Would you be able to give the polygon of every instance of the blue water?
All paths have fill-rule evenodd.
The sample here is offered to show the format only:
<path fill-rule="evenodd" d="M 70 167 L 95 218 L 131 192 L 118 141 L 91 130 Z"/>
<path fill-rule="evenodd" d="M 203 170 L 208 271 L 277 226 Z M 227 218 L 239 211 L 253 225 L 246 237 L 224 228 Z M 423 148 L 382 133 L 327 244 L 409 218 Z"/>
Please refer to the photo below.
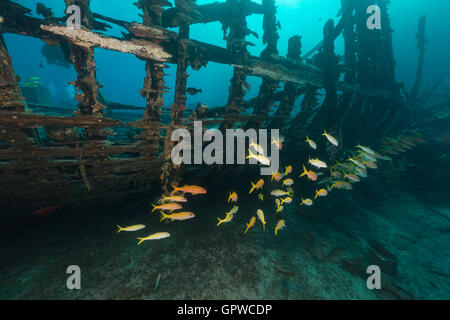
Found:
<path fill-rule="evenodd" d="M 90 207 L 80 204 L 68 206 L 47 217 L 29 217 L 12 225 L 2 225 L 0 256 L 7 257 L 0 262 L 0 299 L 27 299 L 50 298 L 77 299 L 450 299 L 450 196 L 448 186 L 450 158 L 448 107 L 440 109 L 442 118 L 420 128 L 425 138 L 411 149 L 394 156 L 393 163 L 385 162 L 348 192 L 336 190 L 316 206 L 309 208 L 298 206 L 309 190 L 306 181 L 296 182 L 309 155 L 297 151 L 297 145 L 304 144 L 303 137 L 291 137 L 288 156 L 282 159 L 282 166 L 293 164 L 296 203 L 285 208 L 288 224 L 276 238 L 273 233 L 277 220 L 268 189 L 264 203 L 248 195 L 249 184 L 258 180 L 258 170 L 217 168 L 204 177 L 202 170 L 185 172 L 185 184 L 199 184 L 208 188 L 208 194 L 189 198 L 188 209 L 196 212 L 196 219 L 176 223 L 164 224 L 159 222 L 159 214 L 149 215 L 149 203 L 154 203 L 160 195 L 159 185 L 147 190 L 144 197 L 117 199 Z M 423 86 L 443 80 L 433 98 L 440 103 L 450 96 L 450 2 L 446 0 L 391 0 L 389 12 L 393 30 L 393 45 L 396 64 L 396 81 L 404 83 L 406 90 L 411 90 L 415 80 L 418 54 L 416 34 L 418 17 L 427 15 L 426 48 Z M 44 68 L 40 67 L 43 42 L 37 39 L 6 33 L 4 37 L 16 74 L 24 81 L 29 77 L 39 77 L 51 94 L 53 105 L 73 110 L 77 108 L 74 87 L 68 83 L 78 78 L 73 66 L 67 68 L 43 62 Z M 288 39 L 295 35 L 302 35 L 302 54 L 306 53 L 323 39 L 323 26 L 328 19 L 339 20 L 340 0 L 278 0 L 276 17 L 280 22 L 278 49 L 281 56 L 286 56 Z M 101 92 L 108 102 L 115 102 L 144 108 L 146 103 L 139 93 L 145 77 L 145 62 L 131 55 L 95 48 L 97 79 L 103 86 Z M 197 72 L 188 67 L 187 87 L 202 88 L 202 93 L 187 96 L 186 109 L 194 109 L 199 102 L 212 108 L 226 105 L 234 67 L 211 62 Z M 121 20 L 141 22 L 138 8 L 123 0 L 91 0 L 92 11 Z M 136 234 L 122 232 L 116 235 L 116 225 L 131 225 L 144 222 L 152 227 L 171 231 L 170 239 L 136 246 Z M 220 22 L 191 25 L 190 38 L 225 48 Z M 247 17 L 248 27 L 260 35 L 259 39 L 249 35 L 246 39 L 256 44 L 247 48 L 252 55 L 259 56 L 264 47 L 262 40 L 262 14 Z M 226 201 L 230 190 L 238 191 L 240 211 L 233 222 L 216 228 L 217 219 L 231 208 Z M 65 266 L 78 263 L 83 271 L 83 290 L 67 292 Z M 377 263 L 383 269 L 383 291 L 367 290 L 365 267 Z M 168 92 L 164 94 L 164 108 L 169 109 L 174 99 L 176 65 L 168 64 L 165 80 Z M 243 237 L 243 232 L 252 212 L 261 207 L 267 215 L 268 230 L 263 230 L 259 224 Z M 45 0 L 16 1 L 33 10 L 39 1 L 50 7 L 56 16 L 63 16 L 65 1 Z M 250 75 L 247 80 L 251 87 L 244 100 L 257 97 L 262 79 Z M 366 137 L 364 127 L 353 140 L 373 138 L 376 151 L 380 150 L 384 136 Z M 315 134 L 319 152 L 328 156 L 329 144 L 320 134 Z M 335 54 L 344 54 L 343 36 L 335 40 Z M 106 35 L 120 37 L 122 28 L 115 25 Z M 354 146 L 346 145 L 337 159 L 353 152 Z M 292 116 L 300 111 L 302 96 L 296 100 Z M 408 123 L 404 129 L 415 129 L 416 123 Z M 136 119 L 143 115 L 143 109 L 137 112 Z M 425 112 L 422 120 L 433 116 Z M 201 0 L 198 5 L 213 2 Z M 271 182 L 267 178 L 265 189 Z"/>

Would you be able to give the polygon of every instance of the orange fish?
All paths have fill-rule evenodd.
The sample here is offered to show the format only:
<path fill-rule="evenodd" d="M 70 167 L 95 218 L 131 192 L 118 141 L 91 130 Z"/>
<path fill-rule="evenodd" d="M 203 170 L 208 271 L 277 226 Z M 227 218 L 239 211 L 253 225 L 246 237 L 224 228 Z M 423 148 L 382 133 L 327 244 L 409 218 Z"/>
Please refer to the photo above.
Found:
<path fill-rule="evenodd" d="M 304 172 L 299 176 L 301 177 L 305 175 L 307 176 L 309 180 L 316 181 L 317 179 L 317 174 L 313 171 L 311 170 L 307 171 L 304 165 L 303 168 Z"/>
<path fill-rule="evenodd" d="M 323 197 L 327 195 L 328 194 L 327 190 L 323 189 L 319 189 L 321 190 L 316 190 L 315 200 L 318 196 L 322 196 Z"/>
<path fill-rule="evenodd" d="M 262 179 L 261 179 L 255 184 L 252 182 L 251 181 L 252 187 L 249 192 L 250 195 L 252 193 L 254 189 L 261 189 L 264 184 L 264 180 Z"/>
<path fill-rule="evenodd" d="M 173 194 L 179 191 L 186 193 L 190 193 L 194 195 L 201 194 L 205 194 L 207 193 L 206 189 L 205 189 L 202 187 L 194 185 L 186 185 L 181 187 L 177 187 L 173 185 L 171 186 L 175 189 L 170 193 Z"/>
<path fill-rule="evenodd" d="M 285 175 L 287 175 L 291 173 L 292 171 L 292 167 L 293 166 L 289 165 L 287 167 L 286 165 L 285 171 Z"/>
<path fill-rule="evenodd" d="M 271 177 L 271 181 L 275 179 L 275 181 L 280 181 L 282 178 L 282 176 L 280 172 L 277 172 L 273 173 Z"/>
<path fill-rule="evenodd" d="M 39 216 L 47 216 L 47 215 L 52 213 L 63 206 L 59 205 L 56 205 L 58 206 L 50 206 L 39 209 L 34 211 L 33 214 Z"/>
<path fill-rule="evenodd" d="M 257 219 L 253 216 L 250 221 L 251 222 L 247 223 L 247 227 L 244 233 L 245 235 L 249 229 L 254 226 L 256 220 Z"/>
<path fill-rule="evenodd" d="M 232 201 L 233 202 L 237 202 L 238 198 L 237 192 L 235 191 L 234 191 L 231 193 L 230 191 L 229 195 L 228 202 Z"/>
<path fill-rule="evenodd" d="M 158 209 L 161 210 L 169 210 L 173 211 L 174 210 L 180 209 L 182 208 L 181 204 L 177 203 L 164 203 L 164 204 L 157 206 L 153 204 L 152 203 L 153 209 L 151 212 L 153 212 Z"/>
<path fill-rule="evenodd" d="M 279 138 L 279 140 L 276 140 L 273 136 L 272 138 L 272 143 L 270 144 L 275 144 L 276 148 L 279 150 L 281 150 L 283 145 L 282 146 L 283 138 Z"/>
<path fill-rule="evenodd" d="M 162 217 L 160 221 L 162 221 L 166 219 L 183 221 L 184 220 L 190 219 L 195 217 L 195 214 L 191 212 L 179 212 L 171 214 L 168 215 L 161 211 Z"/>

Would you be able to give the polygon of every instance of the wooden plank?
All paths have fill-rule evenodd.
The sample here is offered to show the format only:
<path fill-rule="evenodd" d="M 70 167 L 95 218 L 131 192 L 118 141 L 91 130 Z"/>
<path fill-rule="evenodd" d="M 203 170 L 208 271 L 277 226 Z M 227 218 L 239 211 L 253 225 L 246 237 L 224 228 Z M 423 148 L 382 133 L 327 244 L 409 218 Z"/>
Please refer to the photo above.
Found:
<path fill-rule="evenodd" d="M 167 61 L 173 56 L 167 52 L 160 46 L 152 42 L 142 40 L 140 41 L 128 41 L 106 36 L 84 29 L 70 29 L 65 26 L 53 25 L 41 25 L 41 29 L 62 37 L 72 43 L 82 47 L 91 48 L 97 47 L 120 52 L 133 54 L 139 57 L 163 62 Z"/>
<path fill-rule="evenodd" d="M 0 114 L 0 124 L 13 124 L 25 128 L 38 127 L 48 125 L 57 125 L 73 127 L 95 128 L 112 127 L 121 125 L 121 121 L 92 115 L 81 115 L 74 117 L 68 117 L 50 116 L 38 114 L 18 112 L 2 111 Z"/>

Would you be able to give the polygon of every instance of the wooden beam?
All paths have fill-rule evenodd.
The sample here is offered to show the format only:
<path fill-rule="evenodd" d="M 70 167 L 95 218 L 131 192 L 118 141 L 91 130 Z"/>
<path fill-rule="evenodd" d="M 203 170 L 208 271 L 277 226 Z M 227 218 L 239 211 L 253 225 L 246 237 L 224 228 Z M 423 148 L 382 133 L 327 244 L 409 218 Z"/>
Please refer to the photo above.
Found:
<path fill-rule="evenodd" d="M 106 36 L 84 29 L 70 29 L 65 26 L 53 25 L 41 25 L 41 29 L 63 38 L 79 46 L 87 48 L 102 48 L 125 53 L 129 53 L 145 59 L 150 59 L 161 62 L 167 61 L 173 56 L 168 53 L 160 46 L 152 42 L 140 40 L 141 41 L 128 41 Z"/>
<path fill-rule="evenodd" d="M 47 125 L 58 125 L 76 127 L 82 127 L 86 128 L 91 127 L 101 128 L 106 127 L 120 126 L 122 121 L 118 120 L 110 119 L 93 115 L 81 115 L 74 117 L 67 117 L 51 116 L 29 113 L 6 111 L 2 111 L 0 114 L 0 124 L 13 124 L 19 127 L 26 128 L 40 127 Z"/>

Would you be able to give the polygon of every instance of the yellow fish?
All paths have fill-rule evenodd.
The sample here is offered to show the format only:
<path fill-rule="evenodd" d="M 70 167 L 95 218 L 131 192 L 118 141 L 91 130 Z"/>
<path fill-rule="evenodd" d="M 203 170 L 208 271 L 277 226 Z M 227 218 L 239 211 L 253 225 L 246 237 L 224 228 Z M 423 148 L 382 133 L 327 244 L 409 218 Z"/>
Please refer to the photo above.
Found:
<path fill-rule="evenodd" d="M 270 159 L 263 155 L 256 155 L 251 152 L 251 150 L 249 150 L 249 156 L 246 157 L 246 159 L 248 159 L 252 158 L 256 160 L 262 164 L 265 165 L 269 166 L 270 164 Z"/>
<path fill-rule="evenodd" d="M 284 207 L 280 204 L 282 204 L 280 200 L 281 199 L 275 199 L 276 205 L 276 213 L 274 214 L 277 214 L 282 211 L 283 211 Z"/>
<path fill-rule="evenodd" d="M 289 178 L 287 179 L 285 179 L 282 184 L 284 185 L 282 186 L 291 186 L 293 183 L 293 179 Z"/>
<path fill-rule="evenodd" d="M 126 227 L 119 227 L 121 226 L 117 225 L 118 228 L 117 233 L 121 232 L 122 231 L 137 231 L 142 229 L 145 228 L 145 225 L 141 224 L 136 224 L 138 225 L 134 225 Z"/>
<path fill-rule="evenodd" d="M 283 229 L 281 228 L 285 227 L 285 221 L 283 220 L 279 220 L 275 228 L 275 235 L 277 235 L 278 230 Z"/>
<path fill-rule="evenodd" d="M 311 148 L 316 149 L 317 145 L 316 144 L 313 140 L 309 139 L 307 135 L 307 139 L 305 141 L 309 144 Z"/>
<path fill-rule="evenodd" d="M 286 165 L 285 171 L 285 175 L 287 175 L 291 173 L 292 171 L 292 167 L 293 166 L 289 165 L 287 167 Z"/>
<path fill-rule="evenodd" d="M 153 212 L 158 209 L 161 210 L 172 210 L 170 211 L 176 210 L 182 208 L 182 206 L 178 203 L 167 203 L 157 206 L 153 204 L 152 203 L 153 209 L 151 212 Z"/>
<path fill-rule="evenodd" d="M 285 206 L 279 205 L 277 207 L 276 214 L 281 213 L 279 212 L 283 211 L 284 207 Z"/>
<path fill-rule="evenodd" d="M 171 235 L 167 232 L 157 232 L 159 233 L 155 233 L 146 237 L 140 238 L 136 238 L 139 240 L 138 245 L 142 243 L 143 241 L 150 240 L 157 240 L 169 237 Z"/>
<path fill-rule="evenodd" d="M 264 184 L 264 180 L 262 179 L 260 179 L 260 181 L 259 179 L 255 185 L 252 181 L 251 183 L 252 187 L 249 192 L 250 195 L 252 193 L 254 189 L 261 189 Z"/>
<path fill-rule="evenodd" d="M 308 163 L 309 163 L 314 166 L 318 168 L 327 168 L 327 164 L 324 162 L 316 158 L 317 159 L 309 159 Z"/>
<path fill-rule="evenodd" d="M 321 190 L 316 190 L 315 200 L 318 196 L 322 196 L 323 197 L 327 195 L 328 193 L 326 189 L 319 189 Z"/>
<path fill-rule="evenodd" d="M 330 189 L 331 191 L 334 188 L 341 189 L 348 188 L 349 184 L 348 182 L 344 181 L 335 181 L 332 185 Z"/>
<path fill-rule="evenodd" d="M 376 163 L 371 161 L 362 161 L 362 163 L 363 165 L 368 167 L 372 169 L 377 169 L 378 167 Z"/>
<path fill-rule="evenodd" d="M 229 195 L 228 202 L 233 201 L 233 202 L 237 202 L 238 198 L 238 196 L 235 190 L 234 192 L 233 190 L 232 194 L 230 191 Z"/>
<path fill-rule="evenodd" d="M 281 173 L 280 172 L 277 172 L 273 173 L 271 177 L 271 181 L 275 179 L 275 181 L 280 181 L 282 177 Z"/>
<path fill-rule="evenodd" d="M 276 140 L 273 136 L 271 144 L 275 144 L 275 146 L 276 146 L 278 150 L 281 150 L 282 148 L 282 144 L 283 140 L 280 136 L 279 140 Z"/>
<path fill-rule="evenodd" d="M 249 229 L 255 224 L 256 218 L 253 216 L 250 221 L 251 222 L 247 223 L 247 227 L 244 233 L 245 235 Z"/>
<path fill-rule="evenodd" d="M 302 198 L 302 201 L 300 205 L 304 205 L 302 204 L 309 206 L 311 206 L 313 203 L 314 202 L 310 199 L 309 198 L 305 199 Z"/>
<path fill-rule="evenodd" d="M 360 180 L 360 179 L 357 175 L 353 174 L 346 174 L 345 173 L 344 178 L 348 178 L 350 180 L 354 182 L 359 182 Z"/>
<path fill-rule="evenodd" d="M 187 202 L 187 199 L 185 197 L 181 196 L 164 196 L 157 202 L 161 203 L 168 202 Z"/>
<path fill-rule="evenodd" d="M 327 133 L 325 129 L 324 132 L 322 135 L 326 137 L 330 143 L 331 143 L 337 147 L 338 145 L 338 141 L 332 136 Z"/>
<path fill-rule="evenodd" d="M 377 162 L 377 157 L 374 155 L 372 155 L 368 153 L 362 152 L 364 151 L 359 151 L 358 153 L 360 156 L 366 160 L 374 162 Z"/>
<path fill-rule="evenodd" d="M 252 138 L 251 141 L 251 142 L 249 146 L 252 148 L 261 155 L 265 154 L 264 153 L 264 150 L 260 145 L 255 143 Z"/>
<path fill-rule="evenodd" d="M 239 208 L 238 206 L 234 206 L 229 212 L 226 212 L 226 215 L 231 215 L 229 214 L 233 215 L 237 212 Z"/>
<path fill-rule="evenodd" d="M 288 204 L 292 202 L 292 198 L 291 197 L 288 197 L 281 199 L 281 205 L 286 202 L 287 204 L 288 202 Z"/>
<path fill-rule="evenodd" d="M 190 219 L 195 217 L 195 214 L 192 212 L 179 212 L 168 215 L 161 211 L 162 217 L 160 221 L 162 221 L 166 219 L 183 221 L 184 220 Z"/>
<path fill-rule="evenodd" d="M 370 154 L 374 156 L 375 154 L 375 152 L 373 150 L 368 147 L 364 146 L 362 146 L 358 144 L 357 147 L 361 149 L 365 152 Z"/>
<path fill-rule="evenodd" d="M 218 226 L 222 223 L 226 223 L 231 221 L 232 220 L 234 215 L 232 214 L 227 214 L 225 218 L 223 219 L 217 218 L 219 222 L 218 222 L 217 226 Z"/>
<path fill-rule="evenodd" d="M 340 178 L 342 175 L 340 172 L 335 170 L 336 171 L 331 171 L 330 173 L 331 177 L 336 178 Z"/>
<path fill-rule="evenodd" d="M 260 194 L 259 192 L 258 197 L 261 201 L 264 201 L 264 195 L 261 193 Z"/>
<path fill-rule="evenodd" d="M 316 173 L 313 171 L 311 170 L 307 171 L 304 165 L 303 168 L 304 172 L 298 177 L 301 177 L 305 175 L 307 176 L 309 180 L 316 181 L 318 177 Z"/>
<path fill-rule="evenodd" d="M 272 192 L 271 190 L 271 195 L 275 196 L 276 197 L 280 197 L 286 195 L 293 197 L 292 196 L 292 191 L 277 190 L 273 190 Z"/>
<path fill-rule="evenodd" d="M 265 226 L 266 222 L 264 218 L 264 214 L 262 210 L 260 209 L 258 209 L 257 212 L 258 217 L 261 222 L 262 222 L 264 230 L 265 230 Z"/>
<path fill-rule="evenodd" d="M 357 166 L 363 169 L 365 169 L 365 167 L 362 163 L 355 159 L 351 158 L 348 159 L 348 160 L 355 164 Z"/>

